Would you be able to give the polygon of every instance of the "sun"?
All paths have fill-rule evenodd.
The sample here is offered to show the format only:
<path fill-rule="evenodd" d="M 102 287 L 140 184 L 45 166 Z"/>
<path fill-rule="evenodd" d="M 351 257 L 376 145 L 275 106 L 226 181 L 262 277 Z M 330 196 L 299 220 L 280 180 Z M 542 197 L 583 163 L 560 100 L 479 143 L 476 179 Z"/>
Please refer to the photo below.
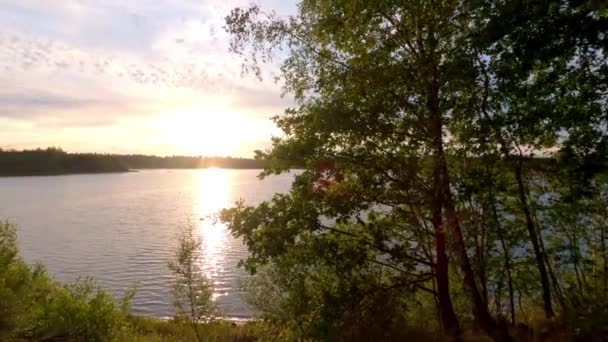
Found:
<path fill-rule="evenodd" d="M 238 124 L 235 114 L 225 110 L 216 109 L 212 110 L 203 110 L 168 114 L 163 117 L 160 129 L 164 134 L 163 140 L 175 146 L 175 149 L 185 154 L 211 156 L 227 156 L 233 154 L 235 150 L 243 141 L 243 133 Z"/>
<path fill-rule="evenodd" d="M 229 156 L 235 157 L 247 155 L 251 155 L 252 151 L 268 144 L 272 136 L 280 136 L 278 129 L 266 114 L 240 111 L 232 108 L 213 105 L 190 106 L 188 110 L 173 110 L 167 108 L 148 124 L 154 127 L 150 141 L 170 152 L 177 155 L 195 155 L 224 157 Z"/>

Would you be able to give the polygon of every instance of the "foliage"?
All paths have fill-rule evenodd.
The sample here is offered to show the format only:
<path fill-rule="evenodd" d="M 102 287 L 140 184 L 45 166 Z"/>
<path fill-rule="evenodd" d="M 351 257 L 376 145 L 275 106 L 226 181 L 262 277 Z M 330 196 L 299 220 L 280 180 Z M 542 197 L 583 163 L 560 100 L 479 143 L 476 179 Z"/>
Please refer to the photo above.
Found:
<path fill-rule="evenodd" d="M 42 340 L 54 338 L 63 338 L 69 340 L 105 341 L 116 339 L 122 329 L 126 329 L 125 315 L 118 307 L 112 296 L 94 284 L 91 279 L 83 279 L 71 284 L 53 286 L 51 292 L 36 300 L 36 306 L 32 309 L 30 335 L 37 340 Z"/>
<path fill-rule="evenodd" d="M 96 286 L 91 279 L 84 279 L 65 285 L 56 282 L 48 277 L 43 267 L 39 265 L 31 267 L 20 259 L 17 248 L 15 226 L 5 221 L 0 226 L 0 303 L 2 312 L 0 329 L 3 339 L 12 339 L 25 338 L 38 340 L 55 339 L 101 341 L 113 341 L 126 326 L 126 314 L 108 293 Z"/>
<path fill-rule="evenodd" d="M 217 309 L 213 301 L 212 294 L 212 289 L 207 279 L 200 268 L 199 256 L 202 246 L 202 242 L 199 236 L 195 236 L 194 225 L 188 224 L 181 227 L 177 237 L 177 244 L 175 260 L 169 263 L 169 269 L 174 273 L 175 278 L 172 282 L 172 293 L 177 316 L 188 321 L 195 331 L 199 341 L 202 341 L 198 327 L 202 323 L 210 322 L 214 319 Z"/>
<path fill-rule="evenodd" d="M 296 98 L 296 105 L 273 119 L 285 134 L 274 139 L 272 148 L 257 155 L 269 163 L 261 177 L 286 172 L 301 164 L 306 168 L 296 175 L 291 190 L 253 207 L 241 202 L 221 214 L 235 236 L 242 238 L 252 254 L 242 264 L 254 275 L 252 296 L 263 317 L 288 338 L 341 339 L 341 333 L 364 326 L 390 333 L 392 323 L 416 313 L 416 300 L 422 292 L 431 294 L 443 332 L 461 337 L 463 327 L 480 328 L 495 341 L 513 341 L 515 326 L 533 319 L 529 312 L 542 311 L 549 320 L 559 314 L 574 331 L 579 323 L 570 313 L 588 316 L 580 303 L 599 302 L 606 277 L 606 233 L 604 176 L 608 159 L 608 87 L 606 55 L 608 23 L 603 5 L 597 2 L 553 1 L 382 1 L 301 0 L 296 14 L 284 18 L 255 6 L 234 9 L 225 21 L 233 52 L 243 57 L 245 70 L 262 77 L 263 63 L 279 60 L 283 87 Z M 601 335 L 602 322 L 582 330 Z M 586 295 L 584 300 L 573 295 L 576 288 Z M 351 337 L 365 339 L 364 332 L 358 331 Z"/>
<path fill-rule="evenodd" d="M 333 265 L 316 263 L 314 266 L 304 261 L 313 259 L 300 251 L 283 258 L 271 268 L 263 268 L 247 282 L 249 293 L 247 297 L 249 305 L 260 313 L 262 318 L 273 328 L 270 333 L 280 340 L 293 340 L 303 336 L 315 340 L 351 340 L 355 337 L 366 339 L 399 340 L 402 334 L 409 333 L 412 329 L 404 329 L 408 324 L 405 314 L 407 294 L 387 286 L 381 270 L 366 268 L 357 265 L 349 271 L 336 269 Z M 290 293 L 290 296 L 282 296 L 281 293 Z"/>
<path fill-rule="evenodd" d="M 16 241 L 16 234 L 14 225 L 7 222 L 0 222 L 0 330 L 2 339 L 10 338 L 13 331 L 20 329 L 25 323 L 30 301 L 31 285 L 34 281 L 34 276 L 37 276 L 40 272 L 34 272 L 24 263 L 19 259 Z"/>

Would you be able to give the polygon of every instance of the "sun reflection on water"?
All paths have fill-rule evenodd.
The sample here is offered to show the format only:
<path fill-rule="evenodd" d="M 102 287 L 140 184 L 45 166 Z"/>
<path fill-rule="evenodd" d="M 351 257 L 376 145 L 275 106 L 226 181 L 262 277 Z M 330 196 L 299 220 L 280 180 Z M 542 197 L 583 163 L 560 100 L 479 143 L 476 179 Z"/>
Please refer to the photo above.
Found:
<path fill-rule="evenodd" d="M 199 225 L 199 232 L 202 239 L 202 266 L 203 271 L 214 286 L 214 298 L 222 296 L 221 287 L 217 280 L 226 271 L 223 266 L 227 247 L 227 241 L 228 233 L 225 225 L 218 221 L 216 215 L 218 211 L 229 205 L 230 187 L 228 174 L 226 170 L 213 168 L 198 171 L 196 179 L 197 189 L 196 195 L 195 210 L 200 217 Z"/>

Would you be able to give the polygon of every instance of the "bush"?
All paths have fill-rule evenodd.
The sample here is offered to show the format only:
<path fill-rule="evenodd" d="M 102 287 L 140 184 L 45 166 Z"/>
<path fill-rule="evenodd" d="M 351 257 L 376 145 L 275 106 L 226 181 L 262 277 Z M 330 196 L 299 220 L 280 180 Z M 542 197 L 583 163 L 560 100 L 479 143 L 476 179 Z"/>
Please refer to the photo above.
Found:
<path fill-rule="evenodd" d="M 437 340 L 439 335 L 429 329 L 429 324 L 422 329 L 415 328 L 409 321 L 407 314 L 410 309 L 407 304 L 414 298 L 410 292 L 401 288 L 391 288 L 382 283 L 383 274 L 366 269 L 355 270 L 351 275 L 364 280 L 356 283 L 362 286 L 348 286 L 345 274 L 337 275 L 334 270 L 325 269 L 319 266 L 303 270 L 274 263 L 259 268 L 257 273 L 246 280 L 244 285 L 246 301 L 259 314 L 260 322 L 257 327 L 256 335 L 263 341 L 321 340 L 328 341 L 395 341 L 418 340 L 430 341 Z"/>
<path fill-rule="evenodd" d="M 18 255 L 15 226 L 7 222 L 0 222 L 0 340 L 24 339 L 46 340 L 57 339 L 67 340 L 108 341 L 115 340 L 121 330 L 128 328 L 126 314 L 111 296 L 88 278 L 64 285 L 51 279 L 41 265 L 30 267 Z"/>
<path fill-rule="evenodd" d="M 15 332 L 21 330 L 28 320 L 27 315 L 32 304 L 32 289 L 34 284 L 38 283 L 39 276 L 44 272 L 38 267 L 34 268 L 33 270 L 18 257 L 15 226 L 7 222 L 0 222 L 0 339 L 5 340 L 11 338 Z"/>
<path fill-rule="evenodd" d="M 608 341 L 608 293 L 603 282 L 598 281 L 596 284 L 590 284 L 582 291 L 573 287 L 567 294 L 567 303 L 564 315 L 565 322 L 574 337 L 576 341 Z"/>
<path fill-rule="evenodd" d="M 61 338 L 71 340 L 102 341 L 114 340 L 121 330 L 127 328 L 126 315 L 119 308 L 113 297 L 94 283 L 92 279 L 86 278 L 67 285 L 52 284 L 46 296 L 41 296 L 35 305 L 31 317 L 32 324 L 30 328 L 31 336 L 38 340 L 54 338 Z"/>

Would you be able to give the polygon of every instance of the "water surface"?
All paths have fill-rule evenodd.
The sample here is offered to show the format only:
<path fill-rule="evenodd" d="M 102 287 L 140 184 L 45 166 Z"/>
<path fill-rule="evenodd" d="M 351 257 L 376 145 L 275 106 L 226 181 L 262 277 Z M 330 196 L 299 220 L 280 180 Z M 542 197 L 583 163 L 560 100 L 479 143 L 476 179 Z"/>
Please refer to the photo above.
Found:
<path fill-rule="evenodd" d="M 204 170 L 146 170 L 133 173 L 0 178 L 0 217 L 9 219 L 18 225 L 18 237 L 22 255 L 29 262 L 40 261 L 46 265 L 50 273 L 60 280 L 72 280 L 80 276 L 91 276 L 119 297 L 125 288 L 135 284 L 138 290 L 132 306 L 134 313 L 158 316 L 170 316 L 173 312 L 168 287 L 171 276 L 166 265 L 173 255 L 177 226 L 192 221 L 203 239 L 203 270 L 213 283 L 215 300 L 226 315 L 233 317 L 248 317 L 251 313 L 243 303 L 238 290 L 239 280 L 247 274 L 235 265 L 247 255 L 246 248 L 210 215 L 240 199 L 255 204 L 271 198 L 274 193 L 287 191 L 293 178 L 290 174 L 270 177 L 262 181 L 257 179 L 258 170 L 235 170 L 208 169 Z"/>

